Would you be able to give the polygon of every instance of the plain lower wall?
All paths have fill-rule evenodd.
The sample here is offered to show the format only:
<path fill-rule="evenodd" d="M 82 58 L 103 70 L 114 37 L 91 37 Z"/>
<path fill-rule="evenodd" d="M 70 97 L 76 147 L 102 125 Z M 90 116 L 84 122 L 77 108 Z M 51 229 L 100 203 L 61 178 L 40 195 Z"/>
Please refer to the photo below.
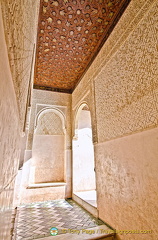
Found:
<path fill-rule="evenodd" d="M 33 182 L 35 183 L 56 182 L 60 182 L 64 181 L 64 176 L 65 146 L 65 139 L 64 135 L 34 135 L 33 145 L 32 156 L 32 168 L 31 166 L 32 171 L 30 174 L 34 175 L 31 177 Z"/>
<path fill-rule="evenodd" d="M 137 240 L 152 239 L 156 240 L 158 236 L 157 228 L 158 224 L 158 207 L 157 203 L 158 195 L 158 176 L 157 172 L 158 166 L 158 128 L 135 134 L 99 144 L 95 145 L 96 164 L 97 176 L 97 189 L 99 217 L 118 230 L 152 230 L 152 234 L 127 234 L 120 235 L 121 239 L 129 240 L 127 239 Z"/>

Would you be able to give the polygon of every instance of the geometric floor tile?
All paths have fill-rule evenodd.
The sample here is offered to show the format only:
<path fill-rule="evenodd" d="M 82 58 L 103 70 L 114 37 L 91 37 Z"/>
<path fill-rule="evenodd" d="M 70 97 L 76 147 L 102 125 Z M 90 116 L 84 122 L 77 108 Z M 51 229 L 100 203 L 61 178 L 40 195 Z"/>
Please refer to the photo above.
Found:
<path fill-rule="evenodd" d="M 16 215 L 15 222 L 14 230 L 12 240 L 30 240 L 42 238 L 50 236 L 50 229 L 55 226 L 58 230 L 58 234 L 64 234 L 63 229 L 79 230 L 83 229 L 92 228 L 105 224 L 102 221 L 96 218 L 89 213 L 71 199 L 66 200 L 57 200 L 41 202 L 30 204 L 18 206 Z"/>

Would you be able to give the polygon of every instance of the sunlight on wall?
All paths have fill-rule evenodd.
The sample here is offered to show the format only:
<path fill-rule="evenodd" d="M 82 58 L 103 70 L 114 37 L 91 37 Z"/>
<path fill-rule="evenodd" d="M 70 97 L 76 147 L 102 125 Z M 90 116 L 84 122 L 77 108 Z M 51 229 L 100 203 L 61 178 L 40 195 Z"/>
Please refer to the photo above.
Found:
<path fill-rule="evenodd" d="M 78 122 L 78 124 L 77 139 L 73 141 L 73 190 L 76 191 L 81 191 L 94 190 L 96 187 L 95 179 L 94 162 L 94 151 L 92 139 L 91 119 L 90 115 L 90 111 L 84 110 L 82 110 L 79 117 Z"/>

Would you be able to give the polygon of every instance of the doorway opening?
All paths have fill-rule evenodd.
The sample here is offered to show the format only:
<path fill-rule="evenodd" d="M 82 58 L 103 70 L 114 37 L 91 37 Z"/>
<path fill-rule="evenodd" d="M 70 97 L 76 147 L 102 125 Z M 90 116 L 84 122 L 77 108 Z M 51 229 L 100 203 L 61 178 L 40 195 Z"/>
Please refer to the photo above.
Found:
<path fill-rule="evenodd" d="M 73 195 L 74 195 L 81 199 L 85 202 L 96 208 L 97 207 L 96 194 L 96 179 L 95 172 L 94 153 L 94 149 L 92 137 L 92 133 L 91 114 L 88 105 L 85 103 L 80 106 L 77 113 L 76 117 L 75 128 L 75 135 L 73 139 Z"/>

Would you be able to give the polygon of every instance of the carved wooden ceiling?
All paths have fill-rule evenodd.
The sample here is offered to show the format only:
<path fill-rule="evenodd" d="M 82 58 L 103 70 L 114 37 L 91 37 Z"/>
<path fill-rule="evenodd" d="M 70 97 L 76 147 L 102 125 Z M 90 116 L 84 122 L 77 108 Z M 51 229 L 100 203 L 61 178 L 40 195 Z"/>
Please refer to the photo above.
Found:
<path fill-rule="evenodd" d="M 101 47 L 106 40 L 128 4 L 131 0 L 41 0 L 40 9 L 38 29 L 37 44 L 36 58 L 35 71 L 34 88 L 71 93 L 99 51 Z"/>

